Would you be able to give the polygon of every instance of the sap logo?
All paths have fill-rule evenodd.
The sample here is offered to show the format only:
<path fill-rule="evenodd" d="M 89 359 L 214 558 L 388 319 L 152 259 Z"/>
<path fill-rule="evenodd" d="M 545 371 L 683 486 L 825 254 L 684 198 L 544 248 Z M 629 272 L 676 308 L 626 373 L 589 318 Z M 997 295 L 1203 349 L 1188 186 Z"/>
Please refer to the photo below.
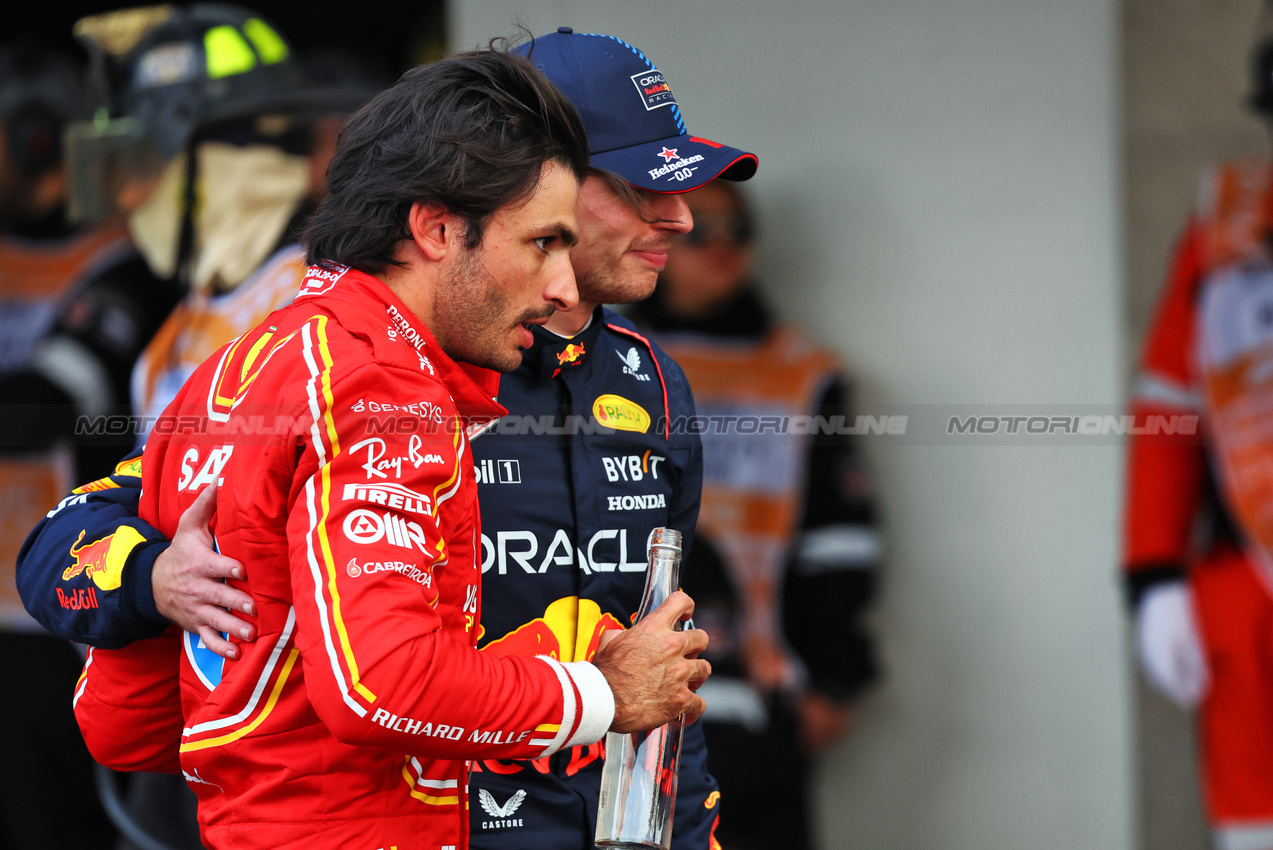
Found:
<path fill-rule="evenodd" d="M 522 483 L 519 460 L 515 459 L 483 459 L 475 463 L 474 467 L 476 483 L 480 485 L 485 484 L 518 484 Z"/>
<path fill-rule="evenodd" d="M 603 457 L 602 460 L 607 479 L 611 482 L 628 481 L 641 481 L 648 474 L 658 481 L 659 477 L 658 470 L 659 464 L 666 460 L 664 456 L 653 455 L 648 451 L 643 455 L 630 455 L 614 457 Z"/>
<path fill-rule="evenodd" d="M 612 495 L 607 497 L 609 511 L 622 511 L 647 510 L 661 508 L 666 508 L 665 495 L 660 493 L 645 495 Z"/>
<path fill-rule="evenodd" d="M 350 483 L 345 485 L 343 495 L 344 501 L 353 500 L 432 517 L 430 497 L 400 485 L 389 483 L 366 484 Z"/>
<path fill-rule="evenodd" d="M 357 544 L 373 544 L 384 538 L 389 544 L 405 548 L 416 548 L 423 553 L 427 546 L 427 539 L 424 531 L 419 523 L 407 521 L 391 512 L 378 515 L 367 509 L 356 509 L 347 515 L 343 524 L 343 531 L 347 539 Z"/>
<path fill-rule="evenodd" d="M 220 476 L 234 449 L 232 444 L 211 449 L 207 457 L 195 473 L 195 466 L 200 460 L 200 450 L 194 447 L 189 447 L 181 459 L 181 476 L 178 481 L 178 490 L 199 490 L 204 486 L 215 482 L 219 484 L 224 482 Z"/>
<path fill-rule="evenodd" d="M 527 574 L 541 574 L 546 572 L 550 565 L 563 566 L 575 565 L 586 574 L 597 572 L 644 572 L 648 566 L 643 551 L 639 559 L 630 560 L 627 540 L 627 529 L 600 529 L 593 534 L 586 546 L 575 546 L 566 529 L 558 529 L 540 558 L 541 545 L 536 535 L 528 530 L 497 531 L 493 540 L 488 534 L 482 533 L 482 573 L 485 574 L 495 566 L 499 575 L 507 574 L 510 561 Z"/>

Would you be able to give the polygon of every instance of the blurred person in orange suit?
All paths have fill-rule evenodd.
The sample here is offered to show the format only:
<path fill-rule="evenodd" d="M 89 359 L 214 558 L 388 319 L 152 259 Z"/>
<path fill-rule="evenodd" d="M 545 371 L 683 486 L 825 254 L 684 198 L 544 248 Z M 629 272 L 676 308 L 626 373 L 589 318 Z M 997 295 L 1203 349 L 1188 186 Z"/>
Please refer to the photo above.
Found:
<path fill-rule="evenodd" d="M 1267 161 L 1227 162 L 1203 176 L 1199 201 L 1178 240 L 1163 293 L 1144 343 L 1130 408 L 1138 427 L 1130 442 L 1125 518 L 1124 578 L 1135 620 L 1135 643 L 1141 666 L 1150 684 L 1183 709 L 1196 710 L 1205 808 L 1217 847 L 1271 850 L 1273 837 L 1273 661 L 1273 445 L 1267 427 L 1267 407 L 1273 403 L 1273 242 L 1273 174 Z M 1265 119 L 1273 115 L 1273 38 L 1264 38 L 1253 53 L 1254 89 L 1251 105 Z"/>

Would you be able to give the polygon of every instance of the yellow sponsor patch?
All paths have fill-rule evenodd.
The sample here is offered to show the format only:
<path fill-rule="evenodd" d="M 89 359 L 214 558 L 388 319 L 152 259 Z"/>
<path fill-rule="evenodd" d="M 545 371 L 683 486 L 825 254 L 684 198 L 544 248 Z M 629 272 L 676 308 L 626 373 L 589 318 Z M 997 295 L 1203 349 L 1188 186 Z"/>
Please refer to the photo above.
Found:
<path fill-rule="evenodd" d="M 651 423 L 651 417 L 644 408 L 629 400 L 615 394 L 604 394 L 596 399 L 592 407 L 593 414 L 600 423 L 612 429 L 644 433 L 648 431 Z"/>
<path fill-rule="evenodd" d="M 62 573 L 63 580 L 73 579 L 82 573 L 90 577 L 96 586 L 105 591 L 120 588 L 122 581 L 122 571 L 129 556 L 137 545 L 144 542 L 144 537 L 132 527 L 122 525 L 113 533 L 93 542 L 82 544 L 86 531 L 81 531 L 76 543 L 70 548 L 69 553 L 75 562 Z"/>
<path fill-rule="evenodd" d="M 96 492 L 114 488 L 118 488 L 121 486 L 108 478 L 102 478 L 76 488 L 71 492 L 75 494 L 82 494 Z"/>
<path fill-rule="evenodd" d="M 142 478 L 142 456 L 122 461 L 115 467 L 113 474 L 117 476 L 135 477 Z"/>

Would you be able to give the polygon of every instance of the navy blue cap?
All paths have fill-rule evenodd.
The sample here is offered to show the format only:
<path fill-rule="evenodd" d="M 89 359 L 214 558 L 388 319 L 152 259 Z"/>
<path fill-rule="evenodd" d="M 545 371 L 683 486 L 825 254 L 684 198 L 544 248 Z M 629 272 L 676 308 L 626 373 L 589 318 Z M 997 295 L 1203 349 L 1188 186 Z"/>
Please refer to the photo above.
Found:
<path fill-rule="evenodd" d="M 568 26 L 519 47 L 575 106 L 587 132 L 592 166 L 613 172 L 634 186 L 651 191 L 669 193 L 691 191 L 718 177 L 730 180 L 747 180 L 755 173 L 758 163 L 756 155 L 689 134 L 682 114 L 666 78 L 640 50 L 617 38 L 601 34 L 575 33 Z"/>

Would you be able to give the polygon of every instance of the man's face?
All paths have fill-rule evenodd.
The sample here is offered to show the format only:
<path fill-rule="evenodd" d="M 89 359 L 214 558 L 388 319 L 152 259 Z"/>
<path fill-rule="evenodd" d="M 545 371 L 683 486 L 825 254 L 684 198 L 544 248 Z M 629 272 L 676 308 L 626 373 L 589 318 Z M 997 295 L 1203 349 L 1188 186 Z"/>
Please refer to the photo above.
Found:
<path fill-rule="evenodd" d="M 570 252 L 578 284 L 580 301 L 586 304 L 629 303 L 645 299 L 653 292 L 658 275 L 666 262 L 668 248 L 675 236 L 690 231 L 692 220 L 683 195 L 642 192 L 643 203 L 641 211 L 633 209 L 600 178 L 592 176 L 585 180 L 580 190 L 578 210 L 579 242 Z"/>
<path fill-rule="evenodd" d="M 682 318 L 699 318 L 709 315 L 727 302 L 750 282 L 755 252 L 736 194 L 722 181 L 714 181 L 684 196 L 695 219 L 694 230 L 671 249 L 660 285 L 660 294 L 665 307 Z"/>
<path fill-rule="evenodd" d="M 576 238 L 579 183 L 569 169 L 555 162 L 545 164 L 538 187 L 526 202 L 498 210 L 485 228 L 481 244 L 471 251 L 460 244 L 435 293 L 432 330 L 445 351 L 455 359 L 502 371 L 512 371 L 521 363 L 522 351 L 534 342 L 528 324 L 542 324 L 556 310 L 569 310 L 577 306 L 578 298 L 569 250 Z"/>

